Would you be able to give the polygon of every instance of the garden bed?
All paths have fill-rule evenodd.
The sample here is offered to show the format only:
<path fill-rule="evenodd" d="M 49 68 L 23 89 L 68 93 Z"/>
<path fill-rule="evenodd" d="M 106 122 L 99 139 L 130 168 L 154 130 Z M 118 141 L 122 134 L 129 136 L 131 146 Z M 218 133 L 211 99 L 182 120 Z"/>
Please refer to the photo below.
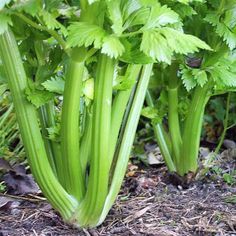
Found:
<path fill-rule="evenodd" d="M 226 184 L 224 180 L 212 172 L 202 179 L 195 182 L 185 189 L 180 186 L 175 186 L 171 184 L 167 173 L 167 169 L 163 166 L 147 168 L 130 164 L 128 169 L 127 176 L 117 200 L 105 222 L 101 226 L 96 229 L 75 229 L 64 223 L 59 216 L 42 197 L 35 195 L 20 196 L 0 195 L 1 206 L 0 211 L 0 235 L 4 236 L 25 235 L 87 235 L 97 236 L 104 235 L 156 235 L 160 236 L 195 235 L 236 235 L 236 187 L 233 185 Z M 228 168 L 235 168 L 235 161 L 229 155 L 227 162 L 219 161 L 217 163 L 218 167 L 224 170 Z"/>

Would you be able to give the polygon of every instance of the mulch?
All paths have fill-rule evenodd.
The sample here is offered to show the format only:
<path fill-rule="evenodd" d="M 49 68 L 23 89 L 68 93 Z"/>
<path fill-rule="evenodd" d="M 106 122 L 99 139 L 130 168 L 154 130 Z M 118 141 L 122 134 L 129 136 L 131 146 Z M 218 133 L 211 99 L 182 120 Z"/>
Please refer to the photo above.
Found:
<path fill-rule="evenodd" d="M 34 195 L 21 196 L 3 195 L 0 196 L 0 236 L 19 236 L 28 235 L 53 236 L 60 235 L 73 236 L 78 235 L 93 236 L 124 235 L 122 236 L 135 235 L 179 236 L 200 235 L 223 235 L 236 235 L 236 184 L 226 184 L 223 180 L 218 178 L 212 173 L 194 182 L 185 189 L 180 186 L 175 186 L 171 184 L 166 168 L 163 166 L 152 167 L 138 166 L 130 164 L 126 177 L 119 195 L 105 222 L 96 229 L 76 229 L 64 223 L 60 217 L 42 197 Z M 235 165 L 235 160 L 230 160 L 230 166 Z M 4 197 L 6 199 L 5 204 L 1 203 Z"/>

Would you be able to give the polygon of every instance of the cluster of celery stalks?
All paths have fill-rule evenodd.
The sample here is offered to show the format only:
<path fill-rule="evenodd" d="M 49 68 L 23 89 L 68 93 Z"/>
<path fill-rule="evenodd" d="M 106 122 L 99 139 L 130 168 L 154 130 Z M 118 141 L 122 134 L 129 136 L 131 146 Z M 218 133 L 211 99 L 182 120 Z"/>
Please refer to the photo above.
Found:
<path fill-rule="evenodd" d="M 153 64 L 139 65 L 129 64 L 126 68 L 125 77 L 136 82 L 130 89 L 113 91 L 113 80 L 118 60 L 98 52 L 98 61 L 95 74 L 94 97 L 92 106 L 84 109 L 80 108 L 80 103 L 85 65 L 89 52 L 84 48 L 77 48 L 71 49 L 65 77 L 65 84 L 61 120 L 60 142 L 50 140 L 44 134 L 44 130 L 55 125 L 55 107 L 53 102 L 47 103 L 38 109 L 26 99 L 25 92 L 28 85 L 27 78 L 23 63 L 15 37 L 10 29 L 0 36 L 0 53 L 8 81 L 8 85 L 11 91 L 15 109 L 22 138 L 32 172 L 43 193 L 55 209 L 59 211 L 63 218 L 72 224 L 82 227 L 93 227 L 102 223 L 115 200 L 123 181 L 142 107 L 145 99 L 149 106 L 154 106 L 152 97 L 147 91 L 149 80 L 152 74 Z M 161 124 L 155 124 L 154 129 L 158 142 L 167 165 L 172 172 L 176 172 L 181 176 L 197 171 L 197 160 L 203 115 L 205 106 L 209 98 L 208 93 L 209 84 L 195 89 L 189 112 L 187 116 L 182 134 L 180 130 L 178 111 L 178 95 L 177 68 L 172 74 L 168 89 L 169 109 L 169 135 Z M 83 119 L 81 119 L 81 109 L 83 114 Z"/>

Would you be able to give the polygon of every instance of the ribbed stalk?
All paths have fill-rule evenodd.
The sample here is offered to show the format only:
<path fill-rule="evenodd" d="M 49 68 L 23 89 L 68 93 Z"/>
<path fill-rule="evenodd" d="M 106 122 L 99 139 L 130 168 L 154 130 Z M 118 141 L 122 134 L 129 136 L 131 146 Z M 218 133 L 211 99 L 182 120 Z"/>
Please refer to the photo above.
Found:
<path fill-rule="evenodd" d="M 37 113 L 35 107 L 27 101 L 24 94 L 27 87 L 27 79 L 16 41 L 13 34 L 9 31 L 8 31 L 1 35 L 0 36 L 0 53 L 8 81 L 9 87 L 12 93 L 12 96 L 22 138 L 32 172 L 44 194 L 56 210 L 57 209 L 65 219 L 70 218 L 77 206 L 77 201 L 64 190 L 56 178 L 48 161 L 45 149 L 38 122 Z"/>
<path fill-rule="evenodd" d="M 85 182 L 81 166 L 79 154 L 80 152 L 80 129 L 79 125 L 80 119 L 80 99 L 82 88 L 82 83 L 84 72 L 84 62 L 78 62 L 71 58 L 69 62 L 66 74 L 65 85 L 63 100 L 62 114 L 61 129 L 61 140 L 62 160 L 61 164 L 58 168 L 58 172 L 59 176 L 64 176 L 63 184 L 66 188 L 66 190 L 80 201 L 83 197 L 85 193 Z"/>
<path fill-rule="evenodd" d="M 118 137 L 124 115 L 132 90 L 132 88 L 128 89 L 119 91 L 114 99 L 112 107 L 112 111 L 110 135 L 109 160 L 109 165 L 111 165 L 115 151 L 116 146 Z M 133 78 L 136 82 L 141 70 L 141 65 L 131 65 L 127 68 L 126 75 L 126 79 L 129 80 L 133 80 Z"/>
<path fill-rule="evenodd" d="M 172 154 L 171 156 L 172 151 L 170 147 L 170 141 L 166 139 L 168 138 L 166 133 L 164 129 L 160 123 L 155 124 L 153 123 L 152 125 L 157 142 L 160 149 L 163 157 L 168 168 L 170 172 L 175 172 L 176 170 L 176 168 L 172 159 Z M 149 91 L 147 91 L 146 97 L 146 101 L 149 107 L 154 107 L 154 105 L 153 100 Z"/>
<path fill-rule="evenodd" d="M 100 55 L 98 65 L 95 81 L 95 86 L 93 118 L 92 137 L 92 145 L 90 165 L 90 172 L 89 176 L 88 189 L 84 200 L 79 207 L 77 215 L 80 226 L 95 226 L 98 222 L 100 214 L 101 214 L 108 190 L 109 168 L 108 156 L 109 148 L 109 143 L 111 123 L 111 116 L 112 94 L 112 86 L 115 67 L 115 63 L 114 59 L 112 59 L 105 55 Z"/>
<path fill-rule="evenodd" d="M 191 172 L 195 173 L 198 168 L 198 156 L 200 141 L 201 132 L 204 112 L 206 104 L 209 99 L 209 84 L 207 84 L 203 87 L 199 86 L 195 89 L 193 98 L 189 108 L 188 114 L 185 122 L 183 138 L 183 143 L 181 151 L 181 158 L 179 164 L 177 168 L 177 172 L 182 176 Z"/>
<path fill-rule="evenodd" d="M 173 153 L 172 157 L 175 164 L 176 166 L 180 159 L 180 154 L 182 143 L 182 139 L 181 135 L 179 118 L 178 105 L 178 88 L 179 87 L 175 86 L 173 88 L 171 84 L 168 89 L 168 122 L 170 135 L 172 142 L 173 149 Z M 170 85 L 172 82 L 172 80 L 170 80 Z M 174 78 L 173 78 L 174 80 L 176 79 Z"/>
<path fill-rule="evenodd" d="M 105 203 L 98 225 L 103 222 L 111 207 L 114 202 L 119 191 L 126 171 L 130 153 L 131 151 L 139 119 L 141 111 L 145 97 L 149 81 L 152 71 L 153 64 L 150 64 L 143 67 L 142 72 L 135 93 L 126 123 L 123 134 L 121 138 L 121 143 L 119 147 L 117 161 L 112 180 L 110 188 Z"/>

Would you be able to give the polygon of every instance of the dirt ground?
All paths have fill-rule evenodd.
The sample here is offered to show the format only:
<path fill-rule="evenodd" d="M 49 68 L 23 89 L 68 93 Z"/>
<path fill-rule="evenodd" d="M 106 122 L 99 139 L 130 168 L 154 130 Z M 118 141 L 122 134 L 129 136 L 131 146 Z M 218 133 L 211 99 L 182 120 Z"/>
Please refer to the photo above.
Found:
<path fill-rule="evenodd" d="M 192 235 L 236 235 L 236 183 L 226 184 L 224 180 L 211 171 L 205 176 L 184 189 L 180 186 L 175 186 L 170 183 L 170 179 L 164 166 L 160 165 L 147 168 L 143 165 L 138 166 L 130 164 L 125 181 L 115 204 L 111 210 L 105 222 L 101 226 L 96 229 L 75 229 L 68 225 L 64 224 L 59 216 L 42 197 L 34 195 L 21 196 L 3 195 L 0 196 L 0 236 L 39 235 L 53 236 L 60 235 L 74 236 L 77 235 L 93 236 L 122 235 L 126 236 L 131 235 L 183 236 Z M 228 160 L 221 158 L 221 162 L 218 162 L 222 169 L 235 168 L 235 160 L 232 159 Z"/>

